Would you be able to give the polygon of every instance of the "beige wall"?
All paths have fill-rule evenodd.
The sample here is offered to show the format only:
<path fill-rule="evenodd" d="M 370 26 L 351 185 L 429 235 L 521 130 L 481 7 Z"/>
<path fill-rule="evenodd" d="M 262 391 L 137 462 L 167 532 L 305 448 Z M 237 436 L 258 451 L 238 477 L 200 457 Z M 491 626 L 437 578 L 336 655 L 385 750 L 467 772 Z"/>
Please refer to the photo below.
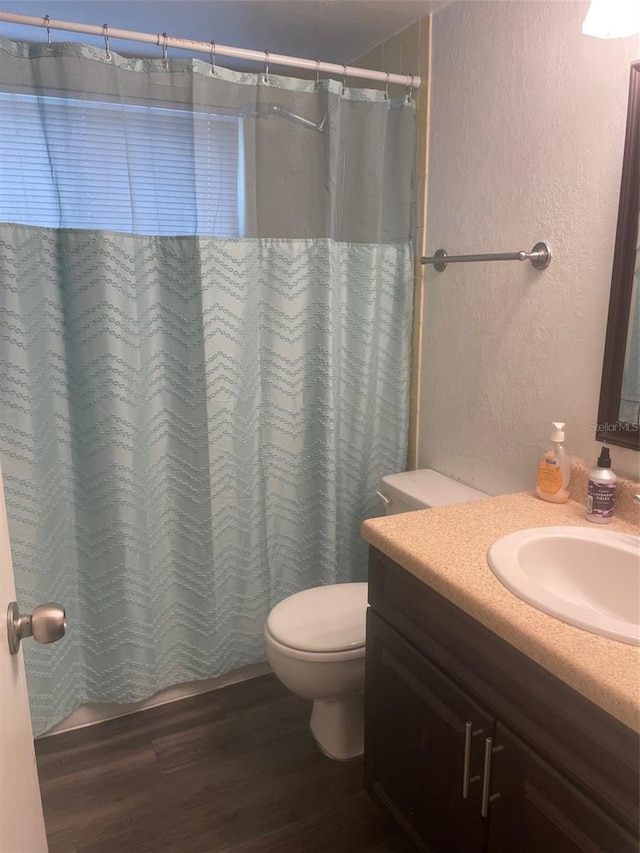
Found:
<path fill-rule="evenodd" d="M 398 73 L 419 73 L 424 80 L 417 98 L 418 146 L 415 257 L 443 248 L 453 254 L 531 249 L 539 239 L 551 244 L 554 259 L 546 271 L 536 272 L 527 262 L 452 265 L 442 274 L 416 263 L 410 432 L 407 467 L 429 467 L 493 494 L 531 488 L 540 454 L 546 449 L 552 419 L 567 421 L 567 450 L 591 464 L 599 453 L 592 426 L 596 422 L 614 243 L 630 63 L 640 57 L 640 37 L 609 41 L 583 36 L 580 30 L 589 2 L 554 0 L 455 0 L 360 58 L 358 65 Z M 640 454 L 612 447 L 613 466 L 618 474 L 639 479 Z"/>
<path fill-rule="evenodd" d="M 430 79 L 430 119 L 427 246 L 431 255 L 440 246 L 450 253 L 528 250 L 541 239 L 552 246 L 553 259 L 549 269 L 538 273 L 527 263 L 459 264 L 441 273 L 425 269 L 417 462 L 494 494 L 532 488 L 539 457 L 547 445 L 552 420 L 567 421 L 567 450 L 593 465 L 599 449 L 591 425 L 596 421 L 616 224 L 630 63 L 640 56 L 640 36 L 608 41 L 581 35 L 587 2 L 466 2 L 459 0 L 433 13 Z M 613 469 L 618 473 L 638 479 L 640 453 L 613 447 Z"/>
<path fill-rule="evenodd" d="M 419 405 L 422 334 L 422 269 L 417 259 L 424 253 L 425 230 L 426 226 L 425 214 L 426 206 L 425 202 L 427 163 L 428 117 L 428 77 L 430 48 L 430 18 L 424 18 L 360 58 L 355 65 L 385 72 L 422 76 L 421 86 L 416 95 L 417 159 L 416 169 L 417 183 L 417 193 L 413 220 L 415 224 L 414 243 L 416 258 L 414 281 L 414 318 L 412 338 L 412 361 L 410 407 L 410 423 L 407 468 L 415 468 L 417 460 L 417 429 Z M 391 97 L 406 93 L 406 88 L 392 85 L 388 89 Z M 375 87 L 376 83 L 366 85 Z M 378 88 L 385 88 L 383 83 Z"/>

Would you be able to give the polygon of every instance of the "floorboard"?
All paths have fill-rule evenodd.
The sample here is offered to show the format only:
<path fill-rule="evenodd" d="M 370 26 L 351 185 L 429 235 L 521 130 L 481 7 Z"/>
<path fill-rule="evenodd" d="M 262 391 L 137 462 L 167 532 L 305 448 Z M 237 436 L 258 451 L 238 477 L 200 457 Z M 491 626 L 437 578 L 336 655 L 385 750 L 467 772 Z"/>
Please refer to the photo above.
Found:
<path fill-rule="evenodd" d="M 307 727 L 311 704 L 290 694 L 271 674 L 130 715 L 36 741 L 36 752 L 50 853 L 279 853 L 411 853 L 412 847 L 369 799 L 362 787 L 362 761 L 335 762 L 320 753 Z"/>

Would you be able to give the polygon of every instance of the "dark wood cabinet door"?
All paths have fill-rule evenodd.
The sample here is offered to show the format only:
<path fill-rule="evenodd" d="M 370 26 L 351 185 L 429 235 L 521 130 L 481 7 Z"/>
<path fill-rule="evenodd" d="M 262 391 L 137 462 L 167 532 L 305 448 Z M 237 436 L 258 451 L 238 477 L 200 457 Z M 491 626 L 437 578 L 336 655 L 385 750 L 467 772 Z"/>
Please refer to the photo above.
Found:
<path fill-rule="evenodd" d="M 376 614 L 369 609 L 367 628 L 367 657 L 365 707 L 365 782 L 368 792 L 394 815 L 420 850 L 436 853 L 480 853 L 486 846 L 486 821 L 480 817 L 484 739 L 493 733 L 494 721 L 451 681 L 430 663 Z M 468 797 L 463 797 L 465 764 L 465 739 L 469 746 Z M 466 736 L 467 723 L 471 723 L 470 736 Z"/>
<path fill-rule="evenodd" d="M 638 853 L 638 841 L 627 832 L 505 727 L 497 723 L 491 789 L 493 798 L 490 804 L 488 849 L 489 853 L 610 853 Z"/>

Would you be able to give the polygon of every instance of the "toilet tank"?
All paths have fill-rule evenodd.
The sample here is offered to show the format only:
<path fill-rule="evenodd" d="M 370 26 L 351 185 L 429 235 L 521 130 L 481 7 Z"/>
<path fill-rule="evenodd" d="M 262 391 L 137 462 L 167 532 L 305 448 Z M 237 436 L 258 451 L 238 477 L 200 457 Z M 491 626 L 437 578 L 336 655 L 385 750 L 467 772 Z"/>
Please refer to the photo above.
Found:
<path fill-rule="evenodd" d="M 449 478 L 431 469 L 420 469 L 384 476 L 379 494 L 384 504 L 387 515 L 480 500 L 490 496 L 471 487 Z"/>

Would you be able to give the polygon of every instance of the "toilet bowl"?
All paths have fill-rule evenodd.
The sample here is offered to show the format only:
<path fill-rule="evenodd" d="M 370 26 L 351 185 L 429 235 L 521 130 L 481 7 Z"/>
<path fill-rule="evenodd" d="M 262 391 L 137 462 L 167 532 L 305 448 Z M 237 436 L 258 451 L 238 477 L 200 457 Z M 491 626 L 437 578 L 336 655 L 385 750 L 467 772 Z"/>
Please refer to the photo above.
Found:
<path fill-rule="evenodd" d="M 265 635 L 268 657 L 274 672 L 282 683 L 295 694 L 313 701 L 310 725 L 313 736 L 323 752 L 332 758 L 346 760 L 363 754 L 363 704 L 366 608 L 367 608 L 367 583 L 345 583 L 312 588 L 295 594 L 276 605 L 269 615 L 265 628 Z"/>
<path fill-rule="evenodd" d="M 364 583 L 344 583 L 315 587 L 296 593 L 277 604 L 269 614 L 264 631 L 268 657 L 275 675 L 294 694 L 313 701 L 310 723 L 311 731 L 320 749 L 331 758 L 346 761 L 363 753 L 365 634 L 368 584 Z M 479 500 L 487 495 L 429 469 L 423 469 L 383 477 L 380 495 L 388 514 Z"/>

